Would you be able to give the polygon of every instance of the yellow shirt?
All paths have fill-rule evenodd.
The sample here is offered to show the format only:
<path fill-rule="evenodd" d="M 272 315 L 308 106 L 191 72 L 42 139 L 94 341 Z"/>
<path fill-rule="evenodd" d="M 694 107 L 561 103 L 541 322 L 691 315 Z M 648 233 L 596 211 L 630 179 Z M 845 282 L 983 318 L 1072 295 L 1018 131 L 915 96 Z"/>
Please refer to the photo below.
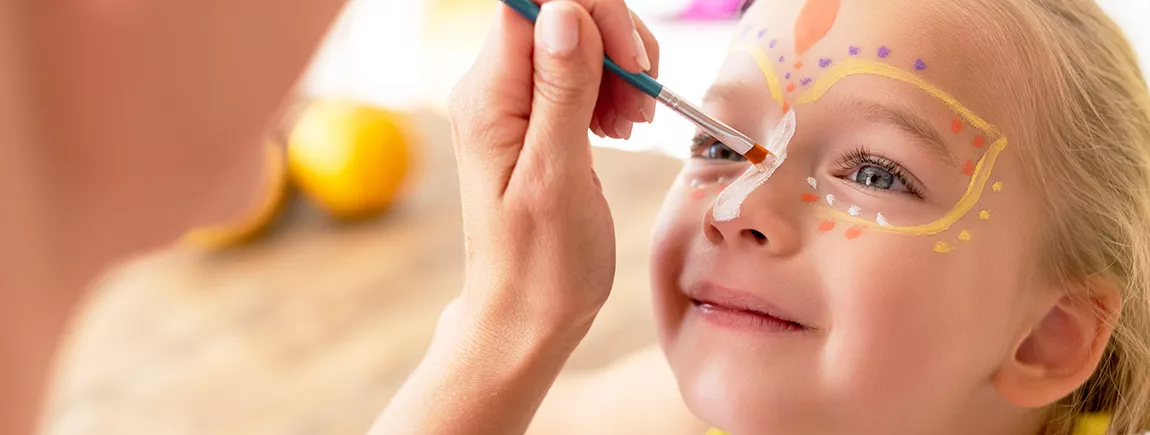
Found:
<path fill-rule="evenodd" d="M 1090 414 L 1078 418 L 1076 424 L 1074 435 L 1105 435 L 1110 423 L 1108 414 Z M 722 431 L 716 429 L 712 429 L 705 435 L 729 435 Z"/>

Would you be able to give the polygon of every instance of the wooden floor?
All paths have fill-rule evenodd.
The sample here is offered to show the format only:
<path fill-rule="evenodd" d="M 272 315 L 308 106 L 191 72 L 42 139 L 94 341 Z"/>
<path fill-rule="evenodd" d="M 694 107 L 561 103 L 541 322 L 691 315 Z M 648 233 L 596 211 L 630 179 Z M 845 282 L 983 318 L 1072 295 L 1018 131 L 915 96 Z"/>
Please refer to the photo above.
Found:
<path fill-rule="evenodd" d="M 246 434 L 362 434 L 425 350 L 440 310 L 462 287 L 462 244 L 457 181 L 446 122 L 432 115 L 416 119 L 423 139 L 421 162 L 406 200 L 382 218 L 352 225 L 331 223 L 301 201 L 295 201 L 271 235 L 246 246 L 213 255 L 180 247 L 141 259 L 108 276 L 91 304 L 85 308 L 70 343 L 47 416 L 48 434 Z M 654 341 L 648 290 L 647 253 L 653 216 L 681 163 L 670 158 L 596 149 L 595 161 L 615 218 L 619 261 L 614 292 L 590 334 L 570 362 L 567 370 L 592 369 Z"/>

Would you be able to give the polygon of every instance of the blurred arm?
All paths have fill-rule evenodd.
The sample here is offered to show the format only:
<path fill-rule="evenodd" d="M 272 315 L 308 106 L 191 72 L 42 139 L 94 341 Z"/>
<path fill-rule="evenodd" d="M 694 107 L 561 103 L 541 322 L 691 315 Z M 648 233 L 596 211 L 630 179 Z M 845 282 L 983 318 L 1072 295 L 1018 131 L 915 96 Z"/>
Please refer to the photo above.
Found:
<path fill-rule="evenodd" d="M 245 183 L 261 153 L 259 136 L 301 74 L 344 0 L 10 0 L 0 2 L 0 167 L 0 434 L 30 434 L 43 400 L 53 356 L 70 315 L 97 274 L 125 256 L 165 244 L 189 226 L 217 221 L 250 199 L 242 187 L 230 196 L 220 185 Z"/>

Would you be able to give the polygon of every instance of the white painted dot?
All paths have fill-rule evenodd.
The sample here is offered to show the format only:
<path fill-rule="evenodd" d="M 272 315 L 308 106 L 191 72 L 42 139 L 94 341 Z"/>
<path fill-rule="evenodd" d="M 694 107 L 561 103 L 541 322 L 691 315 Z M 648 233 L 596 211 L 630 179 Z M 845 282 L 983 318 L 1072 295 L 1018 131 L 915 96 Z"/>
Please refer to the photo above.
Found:
<path fill-rule="evenodd" d="M 829 205 L 834 205 L 834 203 L 836 199 L 834 195 L 832 194 L 827 194 L 826 196 L 826 200 Z"/>
<path fill-rule="evenodd" d="M 859 216 L 861 213 L 861 209 L 860 207 L 856 205 L 852 205 L 848 210 L 848 214 L 852 216 Z"/>
<path fill-rule="evenodd" d="M 814 189 L 818 190 L 818 183 L 816 179 L 812 177 L 808 177 L 807 180 L 808 185 L 809 185 Z"/>
<path fill-rule="evenodd" d="M 701 187 L 701 184 L 698 179 L 694 179 L 690 180 L 689 185 L 692 188 L 697 189 Z"/>
<path fill-rule="evenodd" d="M 884 216 L 881 212 L 877 214 L 876 218 L 876 222 L 881 226 L 885 227 L 889 226 L 889 222 L 885 216 Z"/>

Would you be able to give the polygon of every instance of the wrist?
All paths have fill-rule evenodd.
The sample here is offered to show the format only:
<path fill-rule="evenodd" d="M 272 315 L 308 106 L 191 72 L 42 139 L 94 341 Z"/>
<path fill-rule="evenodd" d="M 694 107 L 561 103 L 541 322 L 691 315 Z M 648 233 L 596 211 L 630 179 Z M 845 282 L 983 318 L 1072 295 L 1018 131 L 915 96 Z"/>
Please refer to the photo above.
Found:
<path fill-rule="evenodd" d="M 549 315 L 515 307 L 501 307 L 495 304 L 481 304 L 469 303 L 466 294 L 452 303 L 444 312 L 437 335 L 452 335 L 447 341 L 455 342 L 458 349 L 473 355 L 484 355 L 484 359 L 492 362 L 502 360 L 508 369 L 518 365 L 549 364 L 557 360 L 561 366 L 586 335 L 594 319 L 594 314 L 576 317 L 553 313 Z"/>
<path fill-rule="evenodd" d="M 567 329 L 532 329 L 503 316 L 490 317 L 482 312 L 469 310 L 462 297 L 448 305 L 442 316 L 430 349 L 422 362 L 394 398 L 376 424 L 372 433 L 523 433 L 541 402 L 583 334 Z"/>

